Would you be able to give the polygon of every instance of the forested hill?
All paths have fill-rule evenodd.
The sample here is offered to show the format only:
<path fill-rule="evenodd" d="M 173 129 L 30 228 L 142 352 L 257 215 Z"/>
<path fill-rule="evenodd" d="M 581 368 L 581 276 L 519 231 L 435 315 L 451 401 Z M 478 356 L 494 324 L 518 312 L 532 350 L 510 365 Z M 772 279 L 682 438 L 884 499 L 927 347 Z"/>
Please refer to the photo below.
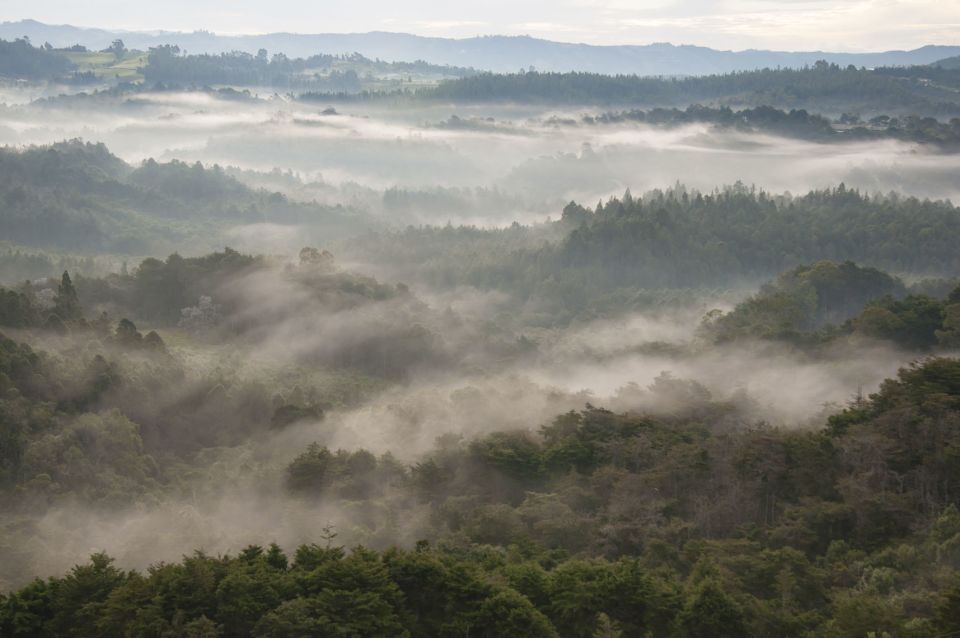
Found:
<path fill-rule="evenodd" d="M 960 258 L 954 242 L 960 234 L 960 212 L 952 203 L 893 196 L 870 196 L 841 186 L 800 196 L 775 195 L 739 184 L 709 194 L 678 188 L 601 202 L 593 209 L 571 202 L 551 230 L 563 237 L 558 241 L 542 241 L 553 235 L 538 227 L 516 227 L 498 230 L 457 227 L 411 227 L 397 234 L 365 235 L 349 242 L 349 251 L 439 284 L 459 283 L 491 288 L 507 288 L 531 294 L 546 287 L 565 286 L 570 297 L 626 286 L 634 289 L 727 285 L 735 281 L 765 279 L 796 265 L 826 259 L 843 261 L 848 259 L 898 272 L 927 273 L 960 273 Z"/>
<path fill-rule="evenodd" d="M 150 160 L 132 167 L 110 153 L 103 144 L 92 144 L 74 140 L 49 146 L 0 149 L 0 197 L 5 205 L 0 208 L 0 225 L 4 230 L 2 239 L 22 245 L 87 253 L 94 251 L 140 255 L 169 249 L 195 237 L 211 236 L 231 225 L 269 221 L 292 224 L 308 218 L 314 226 L 327 228 L 332 234 L 358 231 L 365 227 L 360 216 L 342 208 L 292 202 L 279 193 L 253 190 L 226 174 L 219 166 L 207 167 L 175 161 L 160 163 Z"/>
<path fill-rule="evenodd" d="M 142 70 L 146 84 L 160 83 L 184 86 L 221 85 L 242 86 L 273 86 L 278 88 L 336 92 L 356 92 L 374 77 L 433 76 L 439 78 L 468 76 L 477 72 L 468 68 L 434 65 L 419 60 L 412 62 L 389 62 L 369 59 L 359 54 L 343 55 L 318 54 L 303 58 L 291 58 L 281 53 L 269 56 L 265 49 L 255 55 L 239 52 L 218 54 L 182 55 L 177 47 L 161 46 L 150 49 L 146 64 Z"/>
<path fill-rule="evenodd" d="M 871 70 L 849 66 L 843 67 L 821 61 L 812 66 L 799 69 L 770 69 L 700 77 L 678 78 L 643 77 L 631 75 L 603 75 L 587 73 L 548 73 L 484 74 L 444 82 L 434 89 L 420 91 L 427 98 L 471 102 L 548 102 L 568 104 L 608 104 L 681 105 L 699 102 L 721 102 L 733 105 L 769 105 L 781 107 L 801 107 L 819 111 L 842 109 L 869 112 L 891 109 L 948 115 L 960 113 L 960 71 L 931 67 L 915 67 Z"/>
<path fill-rule="evenodd" d="M 438 285 L 463 284 L 529 294 L 564 285 L 571 300 L 623 288 L 640 289 L 721 286 L 766 279 L 795 266 L 820 260 L 853 261 L 899 273 L 936 274 L 960 272 L 960 259 L 953 239 L 960 236 L 960 212 L 954 204 L 893 195 L 868 195 L 842 186 L 798 196 L 773 194 L 739 184 L 712 192 L 699 192 L 680 187 L 636 197 L 628 193 L 590 208 L 571 202 L 552 224 L 481 230 L 468 227 L 411 227 L 404 231 L 367 233 L 378 225 L 369 214 L 340 207 L 290 201 L 281 194 L 250 189 L 217 166 L 147 161 L 135 168 L 114 157 L 104 146 L 74 142 L 0 152 L 0 194 L 6 204 L 0 210 L 6 240 L 23 246 L 86 254 L 95 251 L 139 255 L 177 250 L 202 251 L 209 247 L 176 242 L 185 238 L 227 243 L 226 230 L 238 225 L 267 222 L 342 241 L 347 256 L 394 269 L 400 280 L 428 281 Z"/>
<path fill-rule="evenodd" d="M 960 55 L 952 57 L 937 61 L 932 66 L 938 67 L 944 69 L 950 70 L 954 70 L 960 68 Z"/>

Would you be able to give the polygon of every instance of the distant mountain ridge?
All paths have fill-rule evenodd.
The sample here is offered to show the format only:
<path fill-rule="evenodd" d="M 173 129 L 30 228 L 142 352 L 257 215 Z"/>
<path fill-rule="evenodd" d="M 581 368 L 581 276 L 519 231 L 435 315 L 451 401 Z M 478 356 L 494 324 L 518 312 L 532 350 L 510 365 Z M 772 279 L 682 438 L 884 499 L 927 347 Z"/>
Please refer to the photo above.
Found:
<path fill-rule="evenodd" d="M 9 40 L 26 36 L 35 44 L 47 42 L 58 48 L 79 43 L 92 49 L 104 49 L 116 38 L 122 38 L 129 47 L 143 49 L 162 44 L 175 44 L 191 53 L 217 53 L 235 50 L 255 53 L 262 48 L 272 53 L 282 52 L 290 57 L 305 57 L 319 53 L 337 54 L 358 52 L 368 57 L 392 61 L 424 60 L 431 63 L 467 67 L 497 72 L 511 72 L 532 67 L 542 71 L 578 71 L 613 74 L 664 75 L 699 75 L 780 67 L 801 67 L 822 59 L 845 66 L 849 64 L 866 67 L 912 65 L 924 65 L 960 55 L 960 46 L 930 45 L 908 51 L 889 51 L 872 53 L 796 52 L 758 50 L 724 51 L 698 46 L 661 43 L 646 45 L 594 45 L 556 42 L 525 36 L 489 36 L 461 39 L 428 37 L 402 33 L 376 32 L 349 34 L 307 34 L 277 33 L 254 35 L 221 35 L 204 31 L 190 33 L 166 32 L 115 31 L 66 25 L 49 25 L 32 20 L 0 23 L 0 39 Z"/>

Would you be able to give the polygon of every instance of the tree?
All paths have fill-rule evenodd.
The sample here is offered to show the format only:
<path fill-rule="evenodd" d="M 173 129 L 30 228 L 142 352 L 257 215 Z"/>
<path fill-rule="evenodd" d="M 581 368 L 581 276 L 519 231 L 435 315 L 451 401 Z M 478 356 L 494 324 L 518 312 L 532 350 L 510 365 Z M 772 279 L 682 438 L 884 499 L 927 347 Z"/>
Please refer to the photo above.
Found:
<path fill-rule="evenodd" d="M 623 635 L 623 631 L 619 627 L 618 623 L 614 622 L 607 614 L 600 612 L 597 618 L 597 626 L 591 638 L 619 638 Z"/>
<path fill-rule="evenodd" d="M 82 321 L 83 315 L 76 289 L 75 288 L 68 272 L 64 270 L 55 299 L 54 314 L 66 323 L 72 323 Z"/>
<path fill-rule="evenodd" d="M 960 347 L 960 301 L 945 306 L 943 310 L 943 316 L 942 329 L 934 331 L 939 345 L 946 348 L 955 348 Z"/>
<path fill-rule="evenodd" d="M 115 58 L 119 60 L 126 54 L 127 50 L 126 46 L 122 39 L 114 39 L 111 44 L 105 51 L 113 54 Z"/>
<path fill-rule="evenodd" d="M 148 349 L 158 352 L 166 352 L 166 347 L 164 341 L 156 331 L 149 331 L 143 338 L 143 346 Z"/>
<path fill-rule="evenodd" d="M 265 569 L 257 562 L 250 564 L 236 562 L 231 565 L 230 573 L 217 586 L 217 620 L 222 624 L 229 635 L 247 635 L 262 617 L 281 603 L 282 599 L 278 587 L 276 572 Z"/>
<path fill-rule="evenodd" d="M 50 583 L 37 579 L 20 590 L 12 593 L 5 600 L 0 598 L 0 635 L 29 637 L 43 635 L 45 626 L 53 616 L 55 597 L 51 591 Z"/>
<path fill-rule="evenodd" d="M 89 564 L 75 566 L 69 575 L 57 584 L 54 602 L 54 614 L 49 626 L 57 636 L 98 636 L 96 622 L 110 593 L 126 581 L 127 575 L 112 565 L 113 559 L 101 552 L 92 555 Z"/>
<path fill-rule="evenodd" d="M 847 595 L 842 597 L 835 603 L 832 618 L 827 625 L 824 634 L 830 638 L 851 638 L 865 636 L 904 636 L 902 613 L 895 602 L 872 595 Z"/>
<path fill-rule="evenodd" d="M 137 329 L 135 324 L 128 319 L 124 318 L 118 322 L 114 337 L 116 342 L 122 346 L 129 347 L 139 347 L 143 341 L 143 335 Z"/>
<path fill-rule="evenodd" d="M 939 300 L 923 295 L 911 295 L 901 300 L 888 296 L 869 305 L 860 316 L 852 320 L 856 331 L 868 336 L 888 340 L 906 348 L 924 350 L 936 345 L 939 331 L 944 319 L 944 306 Z"/>
<path fill-rule="evenodd" d="M 265 638 L 309 638 L 315 636 L 341 636 L 345 638 L 362 638 L 368 636 L 410 636 L 392 607 L 375 592 L 354 590 L 325 589 L 316 595 L 284 602 L 261 619 L 253 630 L 253 636 Z"/>
<path fill-rule="evenodd" d="M 681 614 L 681 625 L 685 636 L 691 638 L 739 638 L 747 634 L 742 610 L 733 599 L 728 596 L 715 578 L 709 577 L 700 584 Z"/>
<path fill-rule="evenodd" d="M 952 634 L 960 632 L 960 575 L 955 575 L 951 586 L 943 594 L 937 608 L 937 624 L 939 631 L 945 634 Z"/>
<path fill-rule="evenodd" d="M 505 590 L 497 593 L 483 602 L 480 608 L 475 625 L 476 631 L 471 631 L 470 635 L 493 638 L 504 636 L 522 636 L 534 638 L 557 638 L 558 634 L 547 618 L 539 611 L 523 595 L 511 590 Z"/>
<path fill-rule="evenodd" d="M 40 324 L 40 311 L 29 295 L 22 292 L 0 288 L 0 325 L 15 328 L 24 328 L 33 327 Z"/>

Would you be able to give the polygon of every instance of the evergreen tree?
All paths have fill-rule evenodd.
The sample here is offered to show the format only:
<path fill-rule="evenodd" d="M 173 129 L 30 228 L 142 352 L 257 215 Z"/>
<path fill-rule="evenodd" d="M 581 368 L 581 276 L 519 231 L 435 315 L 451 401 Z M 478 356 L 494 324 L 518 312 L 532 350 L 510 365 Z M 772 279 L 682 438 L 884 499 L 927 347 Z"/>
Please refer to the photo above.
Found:
<path fill-rule="evenodd" d="M 83 321 L 83 316 L 77 292 L 68 272 L 64 270 L 55 300 L 54 313 L 62 320 L 67 323 Z"/>
<path fill-rule="evenodd" d="M 683 635 L 689 638 L 740 638 L 746 634 L 743 613 L 735 601 L 726 594 L 718 581 L 713 578 L 707 578 L 702 582 L 682 613 L 681 620 Z"/>

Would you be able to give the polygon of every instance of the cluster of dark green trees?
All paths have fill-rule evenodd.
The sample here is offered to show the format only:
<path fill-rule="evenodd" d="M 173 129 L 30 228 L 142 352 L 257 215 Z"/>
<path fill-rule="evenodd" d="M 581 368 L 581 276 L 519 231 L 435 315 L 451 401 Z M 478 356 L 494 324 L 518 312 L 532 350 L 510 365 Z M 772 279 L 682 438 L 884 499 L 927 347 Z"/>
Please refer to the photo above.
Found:
<path fill-rule="evenodd" d="M 580 225 L 566 238 L 559 255 L 563 266 L 599 267 L 616 279 L 636 281 L 645 275 L 666 285 L 712 283 L 711 271 L 747 276 L 765 271 L 774 273 L 796 264 L 824 259 L 866 262 L 886 269 L 918 273 L 958 271 L 957 255 L 950 245 L 957 232 L 958 215 L 952 203 L 891 196 L 869 196 L 843 186 L 796 196 L 774 195 L 739 184 L 714 193 L 690 192 L 681 187 L 636 198 L 628 195 L 597 206 L 593 211 L 574 205 L 565 208 L 563 220 Z M 655 264 L 660 260 L 673 261 L 673 274 L 659 273 Z M 925 247 L 922 255 L 912 248 L 922 243 Z"/>
<path fill-rule="evenodd" d="M 46 47 L 35 47 L 26 39 L 17 39 L 11 42 L 0 39 L 0 77 L 31 80 L 52 79 L 64 75 L 73 66 L 66 56 Z"/>
<path fill-rule="evenodd" d="M 414 553 L 395 549 L 379 553 L 359 547 L 349 551 L 330 545 L 301 545 L 290 560 L 278 546 L 249 546 L 236 556 L 213 557 L 199 553 L 173 565 L 158 565 L 145 574 L 119 570 L 101 553 L 63 578 L 37 582 L 1 601 L 0 628 L 9 636 L 177 635 L 194 637 L 239 636 L 279 637 L 332 635 L 352 637 L 371 636 L 505 636 L 555 637 L 561 635 L 554 626 L 565 623 L 579 634 L 594 626 L 620 636 L 625 626 L 632 633 L 649 626 L 658 629 L 669 625 L 653 597 L 663 597 L 669 607 L 678 607 L 678 595 L 645 574 L 636 561 L 605 562 L 569 561 L 548 575 L 530 562 L 511 569 L 501 553 L 480 550 L 472 554 L 432 549 L 424 543 Z M 683 612 L 682 626 L 694 635 L 733 636 L 742 625 L 738 607 L 712 580 L 705 580 Z M 537 606 L 504 576 L 508 573 L 518 580 L 539 579 L 537 585 L 556 597 L 552 604 Z M 610 609 L 619 621 L 613 619 L 599 608 Z"/>
<path fill-rule="evenodd" d="M 932 117 L 907 116 L 897 117 L 879 115 L 864 121 L 855 114 L 844 114 L 835 122 L 821 115 L 810 113 L 803 109 L 787 111 L 768 106 L 737 110 L 726 107 L 714 107 L 693 105 L 683 109 L 668 109 L 632 110 L 584 116 L 579 122 L 589 125 L 641 122 L 655 126 L 670 127 L 693 123 L 707 123 L 718 127 L 735 129 L 748 132 L 764 132 L 807 140 L 839 142 L 878 139 L 895 139 L 936 145 L 950 150 L 960 144 L 960 118 L 953 118 L 948 122 L 942 122 Z M 554 119 L 547 121 L 561 125 L 577 125 L 577 120 Z"/>
<path fill-rule="evenodd" d="M 355 93 L 363 87 L 363 76 L 390 74 L 435 74 L 450 77 L 464 77 L 474 73 L 471 69 L 434 65 L 422 61 L 410 62 L 388 62 L 368 59 L 360 54 L 342 55 L 319 54 L 306 58 L 290 58 L 279 52 L 270 57 L 266 50 L 260 50 L 256 56 L 243 52 L 234 52 L 218 54 L 182 55 L 178 46 L 165 45 L 150 49 L 146 65 L 142 70 L 146 82 L 189 86 L 220 85 L 272 87 L 287 90 L 303 90 L 338 93 Z"/>
<path fill-rule="evenodd" d="M 960 80 L 960 70 L 931 67 L 918 67 L 871 70 L 851 66 L 844 68 L 821 61 L 813 66 L 801 69 L 768 69 L 698 77 L 666 78 L 619 75 L 614 76 L 580 72 L 556 73 L 482 74 L 443 82 L 435 88 L 421 91 L 423 97 L 469 102 L 555 102 L 571 104 L 635 104 L 668 106 L 714 101 L 748 105 L 769 105 L 792 108 L 815 108 L 823 112 L 860 107 L 865 112 L 911 110 L 931 115 L 949 115 L 958 113 L 960 106 L 956 93 Z"/>
<path fill-rule="evenodd" d="M 852 263 L 819 262 L 811 266 L 802 266 L 785 273 L 728 313 L 712 312 L 706 318 L 702 328 L 705 336 L 719 342 L 741 339 L 763 339 L 780 340 L 802 345 L 827 344 L 838 338 L 854 335 L 887 341 L 909 351 L 922 352 L 933 348 L 952 349 L 960 345 L 960 285 L 948 290 L 956 281 L 928 281 L 910 290 L 899 280 L 873 268 L 861 268 Z"/>

